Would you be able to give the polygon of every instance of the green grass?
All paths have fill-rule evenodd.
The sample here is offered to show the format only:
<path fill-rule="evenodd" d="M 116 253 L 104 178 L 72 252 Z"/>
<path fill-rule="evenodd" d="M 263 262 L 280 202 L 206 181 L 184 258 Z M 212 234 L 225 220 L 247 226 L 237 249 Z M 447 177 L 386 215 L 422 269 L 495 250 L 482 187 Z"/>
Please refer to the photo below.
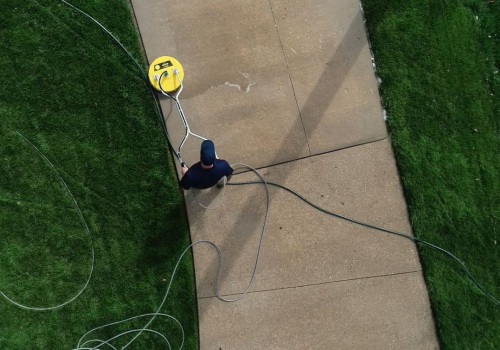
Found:
<path fill-rule="evenodd" d="M 95 251 L 95 270 L 88 287 L 78 299 L 63 308 L 46 312 L 26 311 L 14 306 L 0 297 L 0 349 L 73 349 L 83 334 L 95 327 L 144 313 L 155 312 L 162 299 L 179 254 L 190 244 L 184 206 L 154 103 L 146 82 L 128 56 L 93 22 L 56 0 L 0 1 L 0 174 L 0 291 L 22 304 L 40 307 L 58 304 L 73 296 L 85 283 L 89 270 L 91 244 L 76 207 L 54 170 L 17 131 L 36 146 L 53 164 L 72 192 L 88 225 Z M 166 304 L 161 311 L 177 317 L 186 331 L 186 349 L 197 349 L 197 323 L 192 258 L 189 254 L 183 261 Z M 128 2 L 124 0 L 74 0 L 73 4 L 83 9 L 101 22 L 139 59 L 141 53 Z M 170 321 L 156 320 L 152 328 L 165 333 L 174 349 L 180 345 L 180 330 Z M 131 349 L 148 349 L 165 348 L 165 344 L 151 334 L 144 334 Z M 124 330 L 145 325 L 144 321 L 95 333 L 94 338 L 107 338 Z"/>
<path fill-rule="evenodd" d="M 500 299 L 500 107 L 500 73 L 500 2 L 493 0 L 363 0 L 369 33 L 377 65 L 377 73 L 382 79 L 381 89 L 383 101 L 388 113 L 388 124 L 404 188 L 415 235 L 452 252 L 465 262 L 473 274 L 491 294 Z M 486 297 L 468 280 L 455 263 L 440 254 L 425 247 L 419 248 L 440 340 L 444 349 L 500 349 L 500 307 Z"/>

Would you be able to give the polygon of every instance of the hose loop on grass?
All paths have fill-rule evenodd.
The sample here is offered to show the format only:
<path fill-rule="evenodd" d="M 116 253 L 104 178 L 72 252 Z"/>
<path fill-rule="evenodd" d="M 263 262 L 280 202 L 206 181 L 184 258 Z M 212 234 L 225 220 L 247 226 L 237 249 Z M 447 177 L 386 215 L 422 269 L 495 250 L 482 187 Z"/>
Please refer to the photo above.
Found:
<path fill-rule="evenodd" d="M 166 125 L 165 121 L 162 115 L 161 110 L 157 96 L 155 91 L 151 85 L 148 81 L 147 71 L 142 67 L 139 63 L 120 41 L 120 40 L 113 35 L 109 30 L 93 17 L 84 11 L 68 2 L 64 0 L 59 0 L 66 5 L 89 19 L 94 23 L 99 26 L 102 30 L 110 36 L 128 56 L 132 61 L 138 69 L 145 79 L 144 81 L 147 86 L 152 97 L 154 102 L 155 111 L 157 116 L 158 117 L 167 141 L 167 149 L 171 149 L 179 162 L 180 160 L 179 154 L 173 150 L 174 148 L 170 140 L 170 137 Z"/>
<path fill-rule="evenodd" d="M 52 163 L 34 144 L 18 131 L 13 131 L 18 135 L 35 150 L 40 157 L 46 162 L 55 173 L 73 202 L 75 207 L 84 226 L 86 234 L 89 238 L 91 246 L 91 260 L 88 277 L 82 288 L 72 297 L 63 303 L 53 306 L 37 307 L 25 305 L 18 302 L 7 296 L 4 292 L 0 291 L 0 295 L 9 302 L 22 309 L 36 311 L 46 311 L 60 308 L 72 302 L 80 296 L 87 287 L 91 279 L 93 273 L 94 267 L 95 256 L 92 237 L 86 221 L 76 200 L 63 178 Z"/>
<path fill-rule="evenodd" d="M 247 165 L 238 163 L 230 166 L 233 167 L 242 167 L 252 171 L 258 176 L 260 181 L 256 182 L 264 185 L 266 193 L 266 208 L 254 265 L 251 277 L 245 289 L 239 293 L 238 297 L 231 299 L 223 296 L 220 291 L 220 286 L 223 272 L 224 262 L 224 256 L 219 246 L 213 242 L 208 240 L 200 240 L 191 244 L 182 252 L 177 261 L 162 300 L 156 311 L 157 312 L 132 317 L 124 320 L 115 322 L 102 326 L 94 328 L 83 335 L 80 339 L 77 348 L 72 350 L 97 349 L 105 345 L 115 348 L 111 343 L 112 341 L 120 338 L 126 335 L 135 333 L 134 337 L 123 346 L 121 350 L 128 348 L 143 332 L 149 332 L 161 336 L 164 341 L 168 342 L 167 338 L 162 334 L 156 331 L 148 329 L 157 316 L 167 317 L 173 319 L 179 327 L 182 333 L 182 343 L 179 348 L 179 350 L 183 347 L 185 337 L 183 328 L 179 321 L 170 315 L 160 313 L 168 297 L 172 284 L 177 272 L 180 263 L 185 254 L 195 246 L 201 244 L 207 244 L 216 250 L 218 261 L 218 269 L 215 281 L 215 292 L 218 299 L 225 302 L 235 302 L 242 299 L 248 293 L 254 279 L 260 257 L 262 244 L 268 216 L 270 201 L 269 190 L 266 181 L 258 171 Z M 136 329 L 118 334 L 106 340 L 96 339 L 88 340 L 84 341 L 87 336 L 98 330 L 130 321 L 134 319 L 140 318 L 150 316 L 151 317 L 142 328 Z M 90 342 L 98 342 L 98 344 L 91 348 L 87 347 Z"/>

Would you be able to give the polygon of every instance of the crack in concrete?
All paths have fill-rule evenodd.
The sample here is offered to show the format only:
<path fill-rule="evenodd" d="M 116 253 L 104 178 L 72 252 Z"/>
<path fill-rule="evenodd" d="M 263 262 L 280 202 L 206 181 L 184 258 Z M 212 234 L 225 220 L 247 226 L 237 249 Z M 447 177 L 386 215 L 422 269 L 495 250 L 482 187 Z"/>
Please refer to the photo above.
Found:
<path fill-rule="evenodd" d="M 289 79 L 293 94 L 296 104 L 298 112 L 302 125 L 310 156 L 312 154 L 306 130 L 302 116 L 302 114 L 297 98 L 295 88 L 290 73 L 288 60 L 286 56 L 284 46 L 280 34 L 273 7 L 270 0 L 268 0 L 269 4 L 274 23 L 277 36 L 280 44 L 283 57 L 286 64 L 286 68 Z M 292 48 L 292 50 L 296 55 L 296 53 Z"/>
<path fill-rule="evenodd" d="M 307 284 L 294 286 L 276 288 L 266 289 L 261 290 L 249 291 L 248 294 L 260 293 L 265 292 L 284 290 L 308 287 L 318 286 L 331 284 L 336 283 L 340 283 L 361 280 L 366 280 L 376 278 L 380 278 L 397 276 L 422 272 L 422 269 L 417 270 L 402 272 L 379 275 L 361 277 L 324 282 Z M 241 294 L 242 293 L 232 293 L 228 294 L 220 294 L 224 297 L 228 296 L 227 297 Z M 207 296 L 205 297 L 198 297 L 197 299 L 201 300 L 203 299 L 218 298 L 215 296 Z"/>

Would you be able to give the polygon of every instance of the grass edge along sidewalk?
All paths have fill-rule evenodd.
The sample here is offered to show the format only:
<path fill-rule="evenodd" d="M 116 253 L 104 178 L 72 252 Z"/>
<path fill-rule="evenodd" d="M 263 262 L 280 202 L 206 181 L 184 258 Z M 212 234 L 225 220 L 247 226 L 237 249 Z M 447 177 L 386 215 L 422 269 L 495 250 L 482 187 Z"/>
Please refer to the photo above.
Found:
<path fill-rule="evenodd" d="M 412 226 L 416 236 L 451 251 L 467 264 L 472 273 L 489 292 L 498 298 L 500 294 L 500 198 L 500 164 L 498 156 L 500 152 L 499 111 L 500 78 L 498 73 L 500 37 L 500 5 L 499 1 L 419 0 L 392 1 L 386 0 L 362 0 L 378 74 L 381 79 L 381 95 L 388 114 L 388 125 L 408 205 Z M 418 246 L 441 344 L 444 349 L 500 349 L 500 308 L 479 292 L 452 262 L 438 253 Z"/>
<path fill-rule="evenodd" d="M 57 176 L 58 172 L 71 191 L 88 225 L 95 252 L 95 267 L 90 283 L 80 297 L 63 308 L 44 312 L 21 310 L 0 297 L 0 349 L 72 349 L 86 332 L 96 327 L 137 315 L 155 311 L 162 300 L 177 258 L 189 244 L 185 210 L 165 144 L 165 140 L 147 84 L 130 59 L 96 24 L 59 1 L 30 0 L 17 3 L 5 2 L 0 3 L 0 76 L 2 83 L 0 90 L 0 224 L 2 239 L 0 247 L 0 290 L 22 304 L 39 307 L 57 305 L 74 295 L 84 284 L 89 272 L 91 246 L 73 201 Z M 198 345 L 194 280 L 191 257 L 187 256 L 182 262 L 166 303 L 162 311 L 178 318 L 186 333 L 185 349 L 196 349 Z M 138 58 L 142 57 L 128 2 L 121 0 L 92 1 L 74 0 L 73 4 L 93 16 L 116 36 Z M 150 327 L 164 334 L 174 349 L 180 347 L 181 331 L 172 320 L 158 317 Z M 145 326 L 147 317 L 125 324 L 97 331 L 86 339 L 107 339 L 124 331 Z M 165 347 L 165 341 L 151 333 L 143 333 L 136 346 L 152 349 Z M 52 167 L 16 131 L 22 134 L 52 163 Z M 113 344 L 119 349 L 129 337 Z"/>

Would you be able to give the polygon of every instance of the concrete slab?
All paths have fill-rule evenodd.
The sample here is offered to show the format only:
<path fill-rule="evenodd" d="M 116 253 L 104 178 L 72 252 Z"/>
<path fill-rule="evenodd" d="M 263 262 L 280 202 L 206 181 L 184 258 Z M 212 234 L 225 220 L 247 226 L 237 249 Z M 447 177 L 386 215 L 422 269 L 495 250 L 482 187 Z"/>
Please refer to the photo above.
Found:
<path fill-rule="evenodd" d="M 386 137 L 386 130 L 376 81 L 359 1 L 305 0 L 272 0 L 271 2 L 296 97 L 312 155 L 380 139 Z"/>
<path fill-rule="evenodd" d="M 160 55 L 167 54 L 176 57 L 183 65 L 185 72 L 185 89 L 179 97 L 193 132 L 215 140 L 218 151 L 225 159 L 247 162 L 257 167 L 291 160 L 310 155 L 305 134 L 299 114 L 268 0 L 212 1 L 157 1 L 152 2 L 132 1 L 141 30 L 143 26 L 149 29 L 143 37 L 149 61 Z M 179 145 L 183 130 L 175 112 L 171 115 L 171 102 L 163 99 L 162 106 L 168 119 L 167 125 L 174 144 Z M 199 142 L 193 139 L 183 149 L 183 158 L 190 164 L 199 160 Z"/>
<path fill-rule="evenodd" d="M 251 290 L 255 291 L 293 287 L 343 280 L 410 272 L 421 270 L 415 246 L 411 241 L 354 225 L 326 215 L 312 208 L 281 190 L 271 188 L 271 205 L 257 273 Z M 321 155 L 260 170 L 267 180 L 275 182 L 291 188 L 326 209 L 343 215 L 386 228 L 410 234 L 405 205 L 389 141 L 385 140 L 378 142 Z M 257 185 L 229 186 L 222 196 L 217 188 L 198 193 L 195 199 L 192 192 L 186 197 L 192 240 L 211 240 L 218 244 L 225 254 L 225 269 L 221 290 L 222 294 L 234 294 L 244 290 L 250 279 L 254 264 L 265 210 L 265 194 L 263 186 Z M 217 270 L 217 258 L 214 250 L 208 247 L 195 247 L 195 265 L 198 297 L 215 296 L 213 283 Z M 233 177 L 232 181 L 238 182 L 258 179 L 253 174 L 245 173 Z M 214 209 L 204 210 L 196 200 L 206 205 L 210 204 Z"/>
<path fill-rule="evenodd" d="M 183 65 L 186 74 L 184 80 L 185 88 L 180 98 L 192 131 L 214 140 L 221 156 L 231 161 L 241 161 L 257 167 L 263 167 L 382 138 L 386 135 L 378 93 L 358 1 L 271 1 L 267 0 L 209 1 L 145 1 L 132 0 L 149 61 L 166 54 L 176 57 Z M 175 112 L 171 113 L 171 101 L 163 99 L 161 103 L 174 144 L 179 145 L 184 131 Z M 192 139 L 183 148 L 183 158 L 190 164 L 198 160 L 199 141 Z"/>
<path fill-rule="evenodd" d="M 236 303 L 223 303 L 214 298 L 198 300 L 201 317 L 200 340 L 201 349 L 245 349 L 249 350 L 272 349 L 301 350 L 305 349 L 384 350 L 395 349 L 427 350 L 439 348 L 432 322 L 432 317 L 426 296 L 426 289 L 421 274 L 417 272 L 386 277 L 362 279 L 280 290 L 273 290 L 248 294 L 246 298 Z"/>

